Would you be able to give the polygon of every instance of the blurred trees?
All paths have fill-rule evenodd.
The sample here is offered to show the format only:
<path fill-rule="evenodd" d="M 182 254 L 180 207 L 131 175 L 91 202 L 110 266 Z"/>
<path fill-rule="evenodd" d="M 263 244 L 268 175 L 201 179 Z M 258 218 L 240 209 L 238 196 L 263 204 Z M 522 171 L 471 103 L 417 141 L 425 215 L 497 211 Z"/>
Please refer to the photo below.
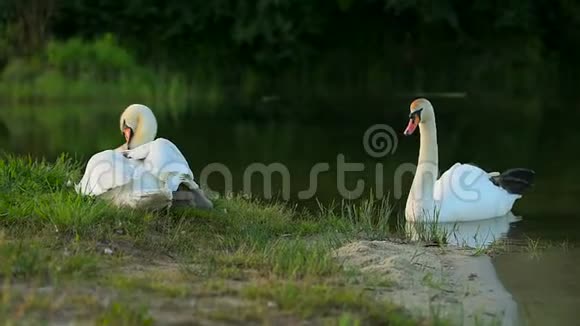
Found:
<path fill-rule="evenodd" d="M 55 0 L 23 0 L 19 1 L 13 0 L 0 0 L 0 59 L 3 52 L 6 56 L 11 50 L 15 54 L 29 54 L 34 51 L 40 50 L 47 40 L 50 33 L 50 23 L 56 8 L 55 4 Z"/>
<path fill-rule="evenodd" d="M 112 32 L 144 59 L 178 60 L 182 62 L 191 59 L 191 53 L 209 59 L 217 57 L 231 59 L 268 66 L 296 60 L 307 60 L 319 53 L 352 44 L 358 39 L 374 42 L 388 40 L 423 42 L 441 39 L 473 46 L 494 44 L 496 40 L 515 37 L 538 41 L 544 50 L 557 51 L 564 50 L 577 52 L 575 41 L 580 37 L 580 3 L 567 0 L 534 0 L 530 1 L 508 0 L 334 0 L 194 0 L 190 1 L 170 0 L 98 0 L 0 0 L 0 53 L 10 51 L 26 53 L 36 50 L 51 36 L 59 38 L 92 37 Z"/>
<path fill-rule="evenodd" d="M 119 79 L 124 67 L 146 65 L 152 77 L 164 71 L 182 73 L 189 84 L 216 89 L 214 98 L 227 97 L 231 88 L 240 89 L 250 97 L 300 86 L 300 95 L 310 91 L 322 96 L 334 96 L 345 93 L 378 96 L 385 92 L 418 91 L 427 89 L 448 90 L 503 90 L 509 92 L 528 92 L 539 88 L 539 82 L 557 73 L 572 80 L 576 74 L 573 63 L 580 52 L 580 2 L 564 0 L 316 0 L 72 0 L 0 0 L 0 70 L 5 78 L 29 74 L 30 66 L 40 66 L 39 70 L 57 69 L 65 76 L 89 78 L 99 77 L 101 81 Z M 115 38 L 114 52 L 106 41 L 108 36 Z"/>

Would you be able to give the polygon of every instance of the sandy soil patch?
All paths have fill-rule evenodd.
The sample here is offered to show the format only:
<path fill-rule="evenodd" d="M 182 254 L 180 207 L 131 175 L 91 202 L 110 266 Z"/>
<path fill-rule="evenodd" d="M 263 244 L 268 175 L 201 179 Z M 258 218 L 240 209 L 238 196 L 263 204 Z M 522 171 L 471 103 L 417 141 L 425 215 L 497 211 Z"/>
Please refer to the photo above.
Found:
<path fill-rule="evenodd" d="M 447 319 L 459 325 L 514 325 L 518 323 L 517 306 L 510 293 L 506 291 L 498 279 L 489 257 L 485 255 L 474 256 L 473 251 L 451 247 L 431 247 L 386 241 L 357 241 L 336 250 L 336 256 L 345 266 L 366 273 L 383 276 L 395 283 L 387 290 L 376 291 L 376 295 L 401 305 L 415 313 L 426 317 L 439 316 Z"/>

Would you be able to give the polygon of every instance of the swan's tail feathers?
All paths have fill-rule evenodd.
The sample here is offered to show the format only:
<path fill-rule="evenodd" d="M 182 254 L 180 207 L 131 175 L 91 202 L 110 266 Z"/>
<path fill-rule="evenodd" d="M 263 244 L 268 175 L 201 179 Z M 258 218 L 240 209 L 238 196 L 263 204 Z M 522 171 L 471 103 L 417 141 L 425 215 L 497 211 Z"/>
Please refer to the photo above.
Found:
<path fill-rule="evenodd" d="M 526 190 L 533 186 L 535 174 L 533 170 L 521 168 L 514 168 L 506 171 L 497 176 L 493 176 L 489 179 L 496 185 L 508 191 L 509 193 L 522 195 Z"/>
<path fill-rule="evenodd" d="M 173 198 L 172 207 L 195 207 L 201 209 L 213 209 L 213 203 L 208 199 L 200 188 L 196 189 L 191 189 L 183 184 L 180 184 L 177 190 L 173 192 Z"/>

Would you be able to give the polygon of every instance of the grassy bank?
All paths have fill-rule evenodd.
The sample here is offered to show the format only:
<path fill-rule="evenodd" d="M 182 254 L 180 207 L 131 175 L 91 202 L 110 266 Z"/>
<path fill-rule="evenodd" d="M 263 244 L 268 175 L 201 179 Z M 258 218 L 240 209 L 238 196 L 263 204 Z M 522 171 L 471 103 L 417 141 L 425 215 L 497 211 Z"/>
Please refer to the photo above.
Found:
<path fill-rule="evenodd" d="M 190 209 L 159 212 L 145 212 L 116 209 L 101 201 L 78 196 L 66 182 L 80 178 L 80 165 L 65 158 L 50 163 L 4 155 L 0 161 L 0 280 L 1 320 L 8 324 L 32 323 L 42 321 L 95 322 L 99 324 L 149 324 L 161 320 L 165 322 L 220 322 L 270 324 L 295 324 L 305 320 L 320 324 L 358 325 L 369 324 L 413 325 L 419 322 L 402 309 L 377 298 L 370 289 L 388 289 L 391 283 L 383 277 L 373 278 L 344 268 L 332 257 L 333 250 L 354 238 L 386 238 L 388 231 L 383 225 L 389 217 L 389 205 L 376 203 L 322 210 L 318 213 L 301 212 L 280 204 L 264 203 L 239 196 L 217 199 L 215 211 L 207 212 Z"/>

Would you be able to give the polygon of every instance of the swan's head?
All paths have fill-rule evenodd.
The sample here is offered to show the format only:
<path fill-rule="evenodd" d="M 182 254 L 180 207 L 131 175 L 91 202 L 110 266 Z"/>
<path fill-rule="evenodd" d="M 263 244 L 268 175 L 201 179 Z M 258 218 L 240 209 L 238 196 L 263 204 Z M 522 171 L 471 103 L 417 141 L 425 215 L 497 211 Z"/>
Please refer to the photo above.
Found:
<path fill-rule="evenodd" d="M 434 121 L 434 110 L 432 105 L 428 100 L 423 98 L 420 98 L 413 101 L 410 106 L 409 122 L 404 132 L 404 135 L 411 135 L 420 124 L 426 123 Z"/>
<path fill-rule="evenodd" d="M 146 106 L 139 104 L 132 104 L 125 109 L 120 119 L 120 128 L 125 138 L 127 146 L 127 149 L 132 149 L 141 145 L 152 141 L 155 139 L 157 131 L 157 121 L 152 111 Z"/>

